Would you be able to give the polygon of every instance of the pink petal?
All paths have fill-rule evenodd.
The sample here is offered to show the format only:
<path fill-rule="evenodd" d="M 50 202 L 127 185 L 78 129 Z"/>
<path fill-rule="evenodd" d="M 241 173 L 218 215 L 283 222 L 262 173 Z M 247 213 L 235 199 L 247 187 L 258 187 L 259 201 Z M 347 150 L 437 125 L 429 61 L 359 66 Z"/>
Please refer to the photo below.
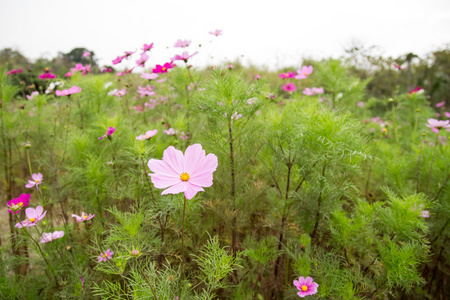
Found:
<path fill-rule="evenodd" d="M 192 199 L 196 194 L 196 193 L 200 191 L 204 191 L 203 187 L 197 186 L 189 183 L 188 182 L 186 191 L 184 192 L 185 196 L 188 200 Z"/>
<path fill-rule="evenodd" d="M 300 282 L 298 280 L 294 280 L 293 283 L 296 287 L 299 287 L 300 286 Z"/>
<path fill-rule="evenodd" d="M 193 172 L 200 167 L 200 163 L 204 158 L 206 154 L 205 150 L 203 150 L 201 145 L 199 144 L 193 144 L 195 145 L 191 145 L 186 149 L 184 157 L 185 158 L 184 163 L 185 161 L 184 171 L 191 175 L 191 174 L 195 173 Z"/>
<path fill-rule="evenodd" d="M 159 175 L 165 175 L 170 177 L 179 178 L 182 172 L 178 172 L 173 169 L 165 160 L 162 160 L 150 159 L 147 165 L 151 171 Z"/>
<path fill-rule="evenodd" d="M 28 218 L 28 219 L 35 218 L 36 218 L 36 214 L 35 209 L 31 208 L 26 208 L 25 211 L 25 213 Z"/>
<path fill-rule="evenodd" d="M 161 195 L 170 194 L 177 194 L 186 191 L 187 187 L 187 186 L 186 182 L 180 181 L 180 182 L 163 191 L 161 194 Z"/>
<path fill-rule="evenodd" d="M 35 210 L 35 213 L 36 217 L 40 217 L 41 216 L 43 211 L 43 207 L 41 206 L 37 206 Z"/>
<path fill-rule="evenodd" d="M 205 173 L 193 176 L 190 177 L 188 182 L 195 185 L 203 187 L 208 187 L 212 186 L 213 182 L 213 174 L 210 172 L 206 172 L 208 173 Z"/>
<path fill-rule="evenodd" d="M 167 162 L 168 165 L 171 166 L 174 171 L 179 174 L 183 173 L 184 169 L 184 158 L 183 153 L 179 150 L 175 149 L 172 145 L 164 151 L 163 156 L 163 161 Z"/>
<path fill-rule="evenodd" d="M 435 133 L 439 133 L 439 129 L 435 128 L 432 128 L 432 131 Z"/>
<path fill-rule="evenodd" d="M 28 180 L 29 183 L 24 186 L 27 188 L 32 188 L 35 184 L 36 183 L 30 180 Z"/>
<path fill-rule="evenodd" d="M 180 175 L 174 176 L 169 176 L 161 174 L 150 174 L 152 183 L 153 183 L 155 187 L 159 189 L 163 189 L 169 187 L 178 183 L 182 181 L 181 180 Z"/>
<path fill-rule="evenodd" d="M 313 283 L 313 279 L 312 278 L 308 276 L 305 280 L 305 285 L 309 286 Z"/>
<path fill-rule="evenodd" d="M 193 177 L 199 176 L 199 175 L 207 173 L 212 173 L 216 170 L 218 165 L 218 161 L 217 156 L 211 153 L 210 153 L 202 160 L 200 165 L 190 174 L 189 175 Z"/>
<path fill-rule="evenodd" d="M 299 282 L 301 286 L 305 284 L 305 279 L 302 275 L 300 278 L 299 276 Z"/>

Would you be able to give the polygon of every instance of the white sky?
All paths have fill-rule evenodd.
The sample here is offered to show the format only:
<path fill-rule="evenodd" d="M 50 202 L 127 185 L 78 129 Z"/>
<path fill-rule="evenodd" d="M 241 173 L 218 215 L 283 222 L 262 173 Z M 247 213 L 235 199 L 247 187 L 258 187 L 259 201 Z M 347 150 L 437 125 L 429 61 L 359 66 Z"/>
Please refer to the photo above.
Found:
<path fill-rule="evenodd" d="M 28 58 L 53 57 L 58 51 L 67 52 L 76 47 L 85 47 L 95 52 L 100 65 L 107 64 L 125 51 L 140 49 L 144 43 L 154 42 L 155 48 L 151 51 L 148 66 L 166 62 L 177 53 L 181 54 L 182 48 L 172 48 L 177 39 L 192 39 L 188 52 L 200 51 L 190 62 L 195 66 L 213 65 L 226 59 L 231 60 L 239 57 L 242 62 L 268 66 L 273 69 L 285 66 L 300 66 L 303 57 L 320 58 L 331 56 L 336 57 L 344 55 L 344 49 L 354 41 L 362 41 L 366 46 L 377 45 L 380 55 L 395 56 L 411 52 L 423 55 L 430 51 L 442 48 L 450 43 L 450 0 L 379 0 L 375 1 L 359 0 L 290 0 L 286 1 L 264 0 L 227 0 L 223 1 L 205 0 L 178 1 L 172 0 L 128 0 L 124 1 L 110 0 L 0 0 L 0 49 L 8 47 L 18 50 Z M 216 37 L 207 33 L 216 29 L 223 29 L 223 35 Z M 138 55 L 127 62 L 130 67 L 134 65 Z"/>

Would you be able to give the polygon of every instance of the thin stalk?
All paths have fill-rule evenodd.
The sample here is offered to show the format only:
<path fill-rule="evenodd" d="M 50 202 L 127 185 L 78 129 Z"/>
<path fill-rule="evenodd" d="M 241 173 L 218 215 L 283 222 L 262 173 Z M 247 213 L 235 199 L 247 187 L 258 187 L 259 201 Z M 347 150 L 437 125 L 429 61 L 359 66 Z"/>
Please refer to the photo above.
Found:
<path fill-rule="evenodd" d="M 153 295 L 154 295 L 155 299 L 159 299 L 153 288 L 153 287 L 150 282 L 147 276 L 143 270 L 142 269 L 139 263 L 137 263 L 137 265 L 139 268 L 144 277 L 144 278 L 149 286 Z"/>
<path fill-rule="evenodd" d="M 184 260 L 184 230 L 185 218 L 186 202 L 186 198 L 184 195 L 183 217 L 182 218 L 182 239 L 181 258 L 181 272 L 179 289 L 180 299 L 181 297 L 181 293 L 182 283 L 184 276 L 184 265 L 185 267 Z"/>
<path fill-rule="evenodd" d="M 230 117 L 228 125 L 229 129 L 229 140 L 230 156 L 230 160 L 231 182 L 231 193 L 233 204 L 232 230 L 232 242 L 231 246 L 234 258 L 236 256 L 237 232 L 236 223 L 237 223 L 236 216 L 236 198 L 235 175 L 234 156 L 233 145 L 233 141 L 232 124 L 231 119 Z"/>
<path fill-rule="evenodd" d="M 438 200 L 437 199 L 441 193 L 443 189 L 444 189 L 448 182 L 450 178 L 450 171 L 449 173 L 440 189 L 439 190 L 437 194 L 433 199 L 432 201 Z"/>
<path fill-rule="evenodd" d="M 317 208 L 315 223 L 313 231 L 311 235 L 311 239 L 313 240 L 317 239 L 316 238 L 318 227 L 318 225 L 320 221 L 320 213 L 322 201 L 323 187 L 325 179 L 325 173 L 327 165 L 325 162 L 322 173 L 322 178 L 321 189 L 319 193 L 318 202 L 318 210 Z"/>
<path fill-rule="evenodd" d="M 419 184 L 420 170 L 420 166 L 422 154 L 423 147 L 423 143 L 421 141 L 420 148 L 418 162 L 417 167 L 417 171 L 416 188 L 416 193 L 418 193 L 419 189 Z"/>
<path fill-rule="evenodd" d="M 436 137 L 435 143 L 434 150 L 431 163 L 430 166 L 428 174 L 427 186 L 426 190 L 426 194 L 428 194 L 430 180 L 431 178 L 431 174 L 432 168 L 435 158 L 437 148 L 439 137 L 439 131 Z"/>
<path fill-rule="evenodd" d="M 83 131 L 84 126 L 83 117 L 81 105 L 80 100 L 77 96 L 77 103 L 80 113 L 81 128 Z"/>

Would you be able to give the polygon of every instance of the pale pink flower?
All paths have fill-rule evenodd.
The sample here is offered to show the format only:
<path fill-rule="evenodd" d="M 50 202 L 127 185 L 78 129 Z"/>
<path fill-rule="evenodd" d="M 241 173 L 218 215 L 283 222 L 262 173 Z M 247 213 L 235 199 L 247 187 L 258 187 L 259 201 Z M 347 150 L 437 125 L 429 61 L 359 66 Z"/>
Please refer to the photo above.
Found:
<path fill-rule="evenodd" d="M 365 103 L 361 101 L 360 101 L 355 104 L 359 107 L 364 107 L 365 105 Z"/>
<path fill-rule="evenodd" d="M 226 67 L 230 70 L 232 70 L 234 68 L 232 64 L 230 64 Z"/>
<path fill-rule="evenodd" d="M 429 218 L 430 216 L 429 211 L 425 210 L 423 212 L 422 210 L 420 216 L 424 218 Z"/>
<path fill-rule="evenodd" d="M 133 71 L 134 67 L 131 69 L 127 69 L 127 67 L 124 71 L 116 73 L 116 76 L 121 76 L 131 73 Z"/>
<path fill-rule="evenodd" d="M 138 90 L 137 91 L 140 95 L 141 99 L 142 98 L 145 96 L 150 96 L 150 97 L 155 95 L 156 93 L 152 90 L 154 90 L 155 86 L 146 85 L 148 86 L 144 87 L 138 86 Z"/>
<path fill-rule="evenodd" d="M 11 71 L 6 72 L 6 74 L 7 76 L 20 73 L 23 73 L 23 69 L 20 67 L 21 68 L 11 70 Z"/>
<path fill-rule="evenodd" d="M 186 149 L 185 154 L 171 146 L 164 151 L 162 160 L 150 159 L 148 163 L 149 169 L 154 173 L 150 175 L 152 181 L 156 188 L 161 189 L 165 189 L 161 195 L 170 194 L 177 194 L 183 192 L 187 199 L 191 199 L 195 196 L 197 192 L 204 191 L 203 187 L 210 187 L 213 183 L 213 172 L 217 169 L 218 163 L 217 156 L 213 154 L 207 154 L 200 144 L 195 144 L 190 146 Z"/>
<path fill-rule="evenodd" d="M 153 80 L 159 77 L 159 75 L 155 73 L 142 73 L 140 77 L 147 80 Z"/>
<path fill-rule="evenodd" d="M 439 107 L 437 108 L 444 106 L 446 103 L 447 102 L 443 101 L 438 103 L 437 102 L 436 107 Z"/>
<path fill-rule="evenodd" d="M 191 42 L 190 40 L 185 40 L 183 41 L 179 39 L 175 44 L 174 47 L 177 47 L 184 48 L 189 46 Z"/>
<path fill-rule="evenodd" d="M 40 242 L 43 243 L 47 243 L 52 241 L 56 239 L 62 238 L 64 235 L 64 231 L 55 231 L 52 233 L 43 233 L 41 239 L 40 237 Z"/>
<path fill-rule="evenodd" d="M 444 115 L 448 118 L 450 118 L 450 112 L 444 112 Z"/>
<path fill-rule="evenodd" d="M 174 135 L 178 133 L 178 131 L 173 129 L 174 128 L 171 128 L 167 130 L 163 130 L 163 133 L 167 135 Z"/>
<path fill-rule="evenodd" d="M 56 90 L 55 93 L 58 96 L 66 96 L 77 93 L 81 92 L 82 89 L 81 88 L 76 86 L 72 86 L 70 89 L 66 90 L 66 89 L 62 91 Z"/>
<path fill-rule="evenodd" d="M 156 81 L 156 82 L 161 83 L 165 82 L 167 79 L 167 77 L 165 77 L 165 78 L 157 80 Z"/>
<path fill-rule="evenodd" d="M 302 297 L 302 298 L 309 295 L 313 295 L 317 293 L 317 288 L 320 286 L 316 283 L 312 281 L 314 280 L 310 277 L 305 278 L 301 276 L 298 280 L 294 280 L 293 283 L 297 288 L 301 292 L 298 292 L 298 296 Z"/>
<path fill-rule="evenodd" d="M 444 120 L 438 120 L 431 118 L 432 119 L 428 119 L 428 124 L 425 125 L 430 128 L 431 128 L 433 132 L 438 133 L 441 128 L 450 128 L 450 121 L 448 120 L 442 121 Z"/>
<path fill-rule="evenodd" d="M 88 215 L 84 212 L 82 212 L 81 216 L 80 216 L 73 214 L 72 213 L 72 217 L 74 217 L 77 223 L 78 222 L 83 222 L 91 219 L 96 216 L 94 215 L 96 214 L 90 214 Z"/>
<path fill-rule="evenodd" d="M 107 259 L 109 260 L 111 259 L 113 254 L 114 254 L 114 251 L 112 251 L 109 249 L 108 249 L 104 252 L 106 253 L 100 253 L 100 256 L 97 257 L 99 263 L 103 261 L 107 261 Z"/>
<path fill-rule="evenodd" d="M 101 140 L 107 137 L 110 138 L 111 135 L 115 132 L 115 128 L 113 127 L 109 127 L 107 130 L 106 134 L 104 136 L 97 138 L 100 140 Z"/>
<path fill-rule="evenodd" d="M 305 79 L 313 72 L 313 68 L 311 64 L 310 66 L 301 66 L 303 67 L 299 70 L 297 70 L 297 75 L 294 77 L 297 79 Z"/>
<path fill-rule="evenodd" d="M 127 93 L 126 89 L 123 89 L 119 90 L 115 93 L 113 95 L 118 97 L 119 99 L 126 94 L 127 94 Z"/>
<path fill-rule="evenodd" d="M 309 88 L 305 88 L 302 92 L 304 94 L 308 96 L 314 95 L 316 94 L 312 91 L 313 90 Z"/>
<path fill-rule="evenodd" d="M 314 94 L 323 94 L 324 92 L 324 91 L 323 87 L 317 88 L 318 87 L 314 87 L 311 89 Z"/>
<path fill-rule="evenodd" d="M 25 213 L 28 219 L 25 220 L 16 224 L 15 226 L 16 228 L 29 227 L 35 226 L 37 222 L 45 217 L 47 211 L 43 212 L 43 208 L 42 206 L 38 206 L 34 209 L 35 208 L 27 208 L 25 209 Z"/>
<path fill-rule="evenodd" d="M 85 57 L 89 57 L 91 54 L 91 52 L 87 51 L 88 52 L 84 52 L 82 56 Z"/>
<path fill-rule="evenodd" d="M 148 131 L 143 135 L 140 135 L 136 137 L 136 140 L 147 140 L 156 135 L 158 131 L 159 130 L 156 129 Z"/>
<path fill-rule="evenodd" d="M 34 91 L 30 94 L 32 95 L 26 95 L 26 97 L 28 100 L 32 100 L 34 96 L 40 95 L 39 94 L 39 92 L 38 91 Z"/>
<path fill-rule="evenodd" d="M 189 133 L 181 132 L 179 138 L 183 140 L 185 140 L 189 139 Z"/>
<path fill-rule="evenodd" d="M 176 60 L 182 60 L 186 62 L 187 62 L 189 58 L 193 57 L 194 55 L 198 54 L 198 51 L 195 52 L 191 55 L 189 55 L 187 51 L 186 51 L 181 54 L 183 55 L 178 55 L 178 54 L 174 56 L 171 60 L 175 61 Z"/>
<path fill-rule="evenodd" d="M 136 50 L 133 52 L 127 51 L 123 52 L 125 53 L 124 58 L 128 58 L 127 59 L 133 54 L 138 51 Z"/>
<path fill-rule="evenodd" d="M 31 187 L 36 186 L 37 189 L 39 184 L 40 185 L 42 183 L 43 179 L 43 175 L 40 173 L 34 174 L 36 173 L 32 174 L 32 178 L 30 179 L 28 179 L 28 184 L 25 185 L 26 188 L 33 188 Z"/>
<path fill-rule="evenodd" d="M 136 62 L 138 66 L 144 66 L 146 62 L 149 58 L 149 56 L 144 52 L 143 54 L 142 52 L 140 59 L 139 58 Z"/>
<path fill-rule="evenodd" d="M 142 49 L 143 53 L 144 53 L 151 50 L 153 48 L 153 44 L 155 43 L 152 43 L 148 45 L 146 44 L 144 44 Z"/>
<path fill-rule="evenodd" d="M 210 32 L 208 33 L 216 36 L 216 37 L 223 34 L 222 31 L 223 30 L 218 30 L 217 28 L 214 32 Z"/>

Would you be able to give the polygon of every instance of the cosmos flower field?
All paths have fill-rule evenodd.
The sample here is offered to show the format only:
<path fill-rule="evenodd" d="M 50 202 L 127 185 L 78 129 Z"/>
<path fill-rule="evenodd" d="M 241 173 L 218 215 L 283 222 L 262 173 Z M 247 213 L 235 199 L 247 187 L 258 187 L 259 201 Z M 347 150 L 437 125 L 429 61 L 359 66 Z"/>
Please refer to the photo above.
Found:
<path fill-rule="evenodd" d="M 2 209 L 1 213 L 0 292 L 2 299 L 420 299 L 444 299 L 449 296 L 448 227 L 450 211 L 450 150 L 448 140 L 450 129 L 450 105 L 413 80 L 408 72 L 422 72 L 409 61 L 398 60 L 376 66 L 375 70 L 388 70 L 391 92 L 378 93 L 385 85 L 376 82 L 382 75 L 359 76 L 350 60 L 326 59 L 274 71 L 229 62 L 207 67 L 196 67 L 195 59 L 207 54 L 187 40 L 178 39 L 173 46 L 174 55 L 165 61 L 153 61 L 152 54 L 158 43 L 145 43 L 135 51 L 124 51 L 105 66 L 83 63 L 95 55 L 86 49 L 78 60 L 58 74 L 49 66 L 30 68 L 19 66 L 0 67 Z M 220 39 L 223 31 L 209 31 L 211 39 Z"/>

